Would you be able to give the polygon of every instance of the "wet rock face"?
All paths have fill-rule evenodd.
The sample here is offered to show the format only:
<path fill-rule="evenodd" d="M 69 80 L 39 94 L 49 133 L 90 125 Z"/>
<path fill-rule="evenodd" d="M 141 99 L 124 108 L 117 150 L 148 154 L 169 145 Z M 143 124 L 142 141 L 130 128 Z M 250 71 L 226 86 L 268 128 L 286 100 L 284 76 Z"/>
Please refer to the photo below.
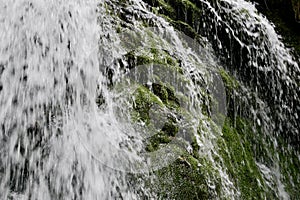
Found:
<path fill-rule="evenodd" d="M 237 74 L 239 80 L 245 84 L 252 88 L 256 88 L 258 96 L 266 102 L 272 109 L 272 116 L 276 122 L 281 122 L 278 113 L 281 113 L 281 107 L 282 102 L 289 102 L 290 108 L 282 113 L 290 113 L 288 114 L 283 114 L 289 123 L 277 126 L 279 123 L 275 123 L 278 134 L 282 136 L 295 146 L 300 149 L 300 136 L 298 135 L 299 123 L 293 119 L 291 112 L 299 112 L 297 98 L 292 100 L 291 96 L 299 96 L 293 93 L 297 90 L 298 85 L 294 84 L 290 85 L 282 78 L 284 73 L 277 70 L 264 71 L 266 65 L 274 69 L 278 66 L 290 68 L 293 68 L 292 64 L 282 64 L 278 57 L 278 52 L 273 52 L 269 40 L 269 36 L 266 32 L 267 27 L 263 23 L 250 21 L 246 16 L 250 16 L 248 12 L 244 10 L 234 11 L 233 6 L 227 1 L 219 1 L 211 0 L 209 5 L 203 1 L 199 1 L 191 0 L 187 1 L 177 0 L 143 0 L 153 7 L 157 6 L 161 8 L 159 12 L 168 18 L 171 24 L 191 37 L 193 37 L 198 34 L 205 37 L 210 41 L 215 52 L 221 61 L 232 74 Z M 257 0 L 257 6 L 269 13 L 272 18 L 273 22 L 282 23 L 282 29 L 281 34 L 290 40 L 285 43 L 294 45 L 300 53 L 300 43 L 297 42 L 299 37 L 293 23 L 296 23 L 293 17 L 283 14 L 286 13 L 293 13 L 291 2 L 285 1 L 275 1 Z M 247 23 L 252 23 L 250 27 L 246 28 Z M 234 15 L 238 15 L 240 17 L 237 21 Z M 227 23 L 223 24 L 219 21 L 226 21 Z M 292 77 L 299 77 L 292 74 L 289 75 Z M 254 55 L 257 60 L 252 60 Z M 251 48 L 254 44 L 257 48 Z M 252 34 L 248 35 L 250 29 Z M 232 9 L 232 13 L 227 11 Z M 257 34 L 257 38 L 252 36 Z M 221 20 L 215 20 L 219 17 Z M 184 24 L 184 27 L 178 24 Z M 288 30 L 288 34 L 284 33 Z M 229 31 L 232 29 L 236 31 Z"/>
<path fill-rule="evenodd" d="M 300 1 L 298 0 L 268 0 L 270 1 L 262 0 L 250 0 L 253 2 L 257 4 L 257 6 L 258 10 L 262 12 L 263 14 L 270 15 L 272 12 L 271 18 L 277 17 L 281 19 L 283 23 L 286 23 L 291 28 L 299 30 L 300 26 Z"/>
<path fill-rule="evenodd" d="M 295 13 L 295 18 L 298 23 L 300 23 L 300 1 L 298 0 L 293 0 L 292 3 L 293 9 Z"/>
<path fill-rule="evenodd" d="M 267 17 L 271 21 L 275 24 L 280 34 L 284 36 L 285 42 L 289 44 L 295 48 L 299 56 L 300 52 L 300 39 L 299 35 L 300 29 L 300 0 L 250 0 L 256 4 L 257 9 Z"/>
<path fill-rule="evenodd" d="M 286 20 L 294 21 L 295 19 L 295 14 L 296 12 L 295 7 L 297 3 L 298 0 L 267 0 L 269 1 L 263 0 L 252 0 L 253 2 L 257 4 L 257 8 L 265 12 L 266 11 L 273 11 L 271 10 L 278 12 L 279 15 Z"/>

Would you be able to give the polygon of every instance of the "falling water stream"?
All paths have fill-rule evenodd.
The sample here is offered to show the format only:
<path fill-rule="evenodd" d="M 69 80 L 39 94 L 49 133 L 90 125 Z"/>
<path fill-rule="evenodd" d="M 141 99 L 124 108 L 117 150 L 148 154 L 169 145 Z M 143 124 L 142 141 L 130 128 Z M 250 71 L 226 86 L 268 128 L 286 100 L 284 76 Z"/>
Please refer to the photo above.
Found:
<path fill-rule="evenodd" d="M 217 72 L 223 68 L 231 72 L 241 82 L 240 92 L 234 95 L 233 100 L 239 109 L 232 111 L 236 115 L 241 113 L 254 121 L 254 129 L 259 127 L 262 140 L 269 142 L 263 148 L 278 148 L 277 136 L 286 133 L 289 145 L 282 151 L 292 152 L 297 157 L 299 137 L 299 67 L 288 50 L 284 47 L 270 22 L 256 11 L 254 5 L 243 0 L 223 0 L 216 3 L 204 0 L 197 1 L 204 11 L 206 17 L 194 27 L 202 37 L 194 44 L 193 39 L 175 30 L 173 26 L 162 17 L 154 13 L 145 2 L 138 0 L 122 1 L 86 0 L 45 0 L 1 0 L 0 7 L 0 183 L 0 199 L 127 199 L 156 198 L 156 193 L 142 180 L 153 179 L 151 172 L 168 165 L 178 156 L 174 151 L 167 157 L 166 149 L 162 160 L 158 154 L 140 154 L 143 150 L 143 135 L 151 130 L 132 122 L 132 89 L 124 79 L 126 76 L 137 81 L 142 74 L 158 75 L 167 74 L 166 82 L 176 85 L 175 90 L 179 91 L 187 104 L 186 108 L 190 114 L 184 115 L 191 123 L 182 122 L 182 132 L 195 136 L 200 147 L 199 154 L 209 162 L 216 174 L 207 174 L 207 183 L 215 198 L 239 199 L 240 190 L 231 179 L 217 146 L 216 138 L 220 137 L 224 120 L 213 116 L 227 115 L 227 105 L 224 84 Z M 266 152 L 257 157 L 256 163 L 263 176 L 264 185 L 279 199 L 290 199 L 289 194 L 285 188 L 283 175 L 281 169 L 279 154 Z M 133 66 L 125 56 L 132 51 L 147 55 L 154 48 L 166 52 L 181 61 L 180 65 L 181 71 L 175 73 L 160 66 L 145 66 Z M 212 121 L 207 120 L 199 108 L 205 102 L 199 93 L 206 85 L 212 84 L 216 87 L 207 86 L 218 102 L 219 109 L 211 108 Z M 161 108 L 153 111 L 153 120 L 159 127 L 159 117 L 156 112 L 173 114 Z M 197 122 L 204 119 L 205 133 L 197 135 Z M 217 178 L 221 185 L 219 193 L 215 192 Z M 254 78 L 247 77 L 246 71 L 250 73 Z M 235 56 L 235 51 L 240 51 L 241 55 Z M 190 146 L 182 145 L 188 150 Z M 131 177 L 138 173 L 137 178 Z"/>
<path fill-rule="evenodd" d="M 95 100 L 97 93 L 97 86 L 102 79 L 99 69 L 99 57 L 97 53 L 99 37 L 99 27 L 97 23 L 97 1 L 61 1 L 1 1 L 1 62 L 1 162 L 1 199 L 76 199 L 82 197 L 86 199 L 94 199 L 107 198 L 110 194 L 110 186 L 121 180 L 111 171 L 105 171 L 99 163 L 93 159 L 89 153 L 80 142 L 77 132 L 83 131 L 87 133 L 101 128 L 93 126 L 97 123 L 109 124 L 110 116 L 104 117 L 97 113 Z"/>

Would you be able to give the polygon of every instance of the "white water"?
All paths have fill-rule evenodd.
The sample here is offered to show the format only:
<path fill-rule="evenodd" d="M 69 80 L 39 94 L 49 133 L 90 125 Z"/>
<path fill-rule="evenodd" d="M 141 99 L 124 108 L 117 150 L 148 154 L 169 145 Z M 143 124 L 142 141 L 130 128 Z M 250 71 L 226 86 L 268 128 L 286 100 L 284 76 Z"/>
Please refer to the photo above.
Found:
<path fill-rule="evenodd" d="M 19 0 L 1 2 L 0 13 L 0 84 L 3 88 L 0 92 L 0 138 L 1 142 L 0 153 L 0 199 L 113 199 L 121 197 L 125 199 L 139 199 L 138 189 L 130 187 L 126 172 L 135 172 L 136 168 L 132 163 L 145 161 L 137 152 L 141 147 L 141 137 L 127 120 L 122 120 L 116 110 L 122 109 L 118 103 L 125 99 L 115 102 L 117 95 L 107 87 L 107 81 L 103 74 L 108 66 L 115 70 L 115 82 L 123 73 L 115 59 L 120 58 L 129 50 L 120 45 L 120 35 L 114 29 L 123 22 L 112 14 L 103 3 L 92 0 L 86 1 L 74 0 L 76 1 L 63 0 L 57 1 Z M 186 48 L 174 30 L 165 20 L 150 13 L 142 1 L 132 1 L 127 9 L 132 12 L 132 21 L 135 25 L 127 25 L 135 31 L 143 33 L 147 30 L 136 17 L 154 21 L 160 33 L 167 30 L 173 43 L 168 46 L 165 38 L 164 48 L 183 60 L 182 66 L 186 77 L 190 77 L 189 71 L 205 73 L 205 69 L 195 67 L 193 63 L 200 63 L 200 66 L 219 67 L 212 49 L 209 44 L 196 52 L 192 49 Z M 213 160 L 219 156 L 216 147 L 216 138 L 220 132 L 215 133 L 207 122 L 207 132 L 198 138 L 202 155 L 213 165 L 222 181 L 222 197 L 236 198 L 240 195 L 238 189 L 234 186 L 223 166 Z M 298 67 L 280 42 L 274 30 L 267 20 L 257 15 L 254 6 L 243 1 L 229 1 L 238 9 L 247 9 L 251 20 L 245 25 L 250 27 L 259 20 L 267 27 L 266 31 L 279 61 L 279 70 L 286 74 L 283 61 L 293 62 L 294 66 Z M 277 163 L 273 165 L 278 170 L 272 175 L 266 165 L 258 164 L 271 180 L 279 184 L 275 189 L 281 198 L 289 199 L 282 185 Z M 191 83 L 189 89 L 192 105 L 202 104 L 195 94 L 198 88 Z M 105 101 L 104 106 L 99 109 L 96 100 L 101 93 Z M 141 183 L 142 192 L 149 197 L 153 195 Z M 119 143 L 128 142 L 129 148 L 119 149 Z M 214 189 L 214 177 L 208 177 L 208 183 Z M 107 2 L 115 7 L 117 15 L 118 5 L 116 1 Z M 147 170 L 143 170 L 143 177 L 148 177 Z M 134 137 L 134 141 L 127 141 L 129 137 Z M 145 46 L 150 44 L 145 41 Z"/>
<path fill-rule="evenodd" d="M 0 22 L 1 26 L 0 39 L 0 61 L 2 69 L 1 78 L 2 87 L 0 103 L 1 133 L 1 178 L 0 193 L 1 199 L 73 199 L 81 198 L 88 199 L 103 199 L 112 197 L 111 191 L 115 191 L 118 184 L 122 189 L 122 177 L 118 178 L 118 173 L 98 163 L 81 144 L 78 132 L 90 133 L 97 130 L 104 139 L 106 134 L 112 131 L 110 121 L 114 119 L 114 115 L 103 117 L 104 113 L 99 113 L 96 106 L 97 87 L 103 79 L 99 67 L 99 60 L 103 55 L 98 54 L 98 45 L 100 30 L 96 18 L 104 14 L 103 7 L 97 8 L 98 1 L 70 1 L 66 0 L 56 1 L 35 1 L 1 1 Z M 119 192 L 125 197 L 135 198 L 128 190 Z M 103 155 L 108 156 L 106 151 Z"/>

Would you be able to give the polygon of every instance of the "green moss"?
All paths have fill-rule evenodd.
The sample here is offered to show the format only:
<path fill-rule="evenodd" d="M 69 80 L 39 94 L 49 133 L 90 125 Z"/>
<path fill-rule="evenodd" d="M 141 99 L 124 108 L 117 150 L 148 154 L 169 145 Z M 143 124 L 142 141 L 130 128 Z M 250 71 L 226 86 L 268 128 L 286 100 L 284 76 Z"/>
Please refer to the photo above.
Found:
<path fill-rule="evenodd" d="M 133 121 L 140 121 L 144 122 L 147 126 L 151 126 L 149 112 L 151 108 L 155 104 L 161 107 L 166 107 L 173 108 L 175 104 L 173 102 L 176 98 L 174 92 L 170 89 L 164 86 L 158 84 L 154 84 L 153 92 L 147 88 L 143 86 L 138 87 L 134 95 L 134 104 L 133 106 L 134 110 L 132 116 Z M 151 137 L 146 147 L 146 151 L 153 151 L 158 149 L 160 144 L 167 143 L 171 141 L 170 137 L 174 137 L 178 131 L 178 126 L 175 118 L 171 116 L 168 116 L 166 121 L 161 130 L 161 131 Z M 179 107 L 178 103 L 176 106 Z"/>
<path fill-rule="evenodd" d="M 209 189 L 207 185 L 205 176 L 199 167 L 199 162 L 193 157 L 187 154 L 183 154 L 183 155 L 179 157 L 176 161 L 167 167 L 165 167 L 155 172 L 157 179 L 159 183 L 156 188 L 154 185 L 154 189 L 158 194 L 158 199 L 210 199 Z"/>
<path fill-rule="evenodd" d="M 150 121 L 149 112 L 151 107 L 155 105 L 153 104 L 156 104 L 162 107 L 163 105 L 162 101 L 147 88 L 143 86 L 139 86 L 141 87 L 138 87 L 134 94 L 134 106 L 133 104 L 134 112 L 132 113 L 132 117 L 134 121 L 142 121 L 149 125 Z"/>
<path fill-rule="evenodd" d="M 174 117 L 170 116 L 167 121 L 162 128 L 162 130 L 166 135 L 170 136 L 175 137 L 178 132 L 179 129 L 177 123 L 176 119 Z"/>
<path fill-rule="evenodd" d="M 173 137 L 175 137 L 178 132 L 179 128 L 177 122 L 175 121 L 177 120 L 172 117 L 168 117 L 165 124 L 164 125 L 161 130 L 156 134 L 150 137 L 148 142 L 146 146 L 146 150 L 150 152 L 151 152 L 155 151 L 159 149 L 160 145 L 165 144 L 166 144 L 172 141 Z"/>
<path fill-rule="evenodd" d="M 240 189 L 241 193 L 241 199 L 261 199 L 268 193 L 268 189 L 264 182 L 264 180 L 257 166 L 256 167 L 255 159 L 251 145 L 248 140 L 245 139 L 247 135 L 251 132 L 251 128 L 247 124 L 247 123 L 240 118 L 237 118 L 235 127 L 231 120 L 227 118 L 222 131 L 223 135 L 218 139 L 219 150 L 229 174 L 235 185 Z"/>
<path fill-rule="evenodd" d="M 168 88 L 166 85 L 164 85 L 155 83 L 153 84 L 152 85 L 152 90 L 154 94 L 160 98 L 165 105 L 169 108 L 179 108 L 180 106 L 180 104 L 178 98 L 176 97 L 174 89 L 169 86 Z"/>
<path fill-rule="evenodd" d="M 230 92 L 234 90 L 237 90 L 240 86 L 238 82 L 234 77 L 230 75 L 223 69 L 222 69 L 219 71 L 223 81 L 224 81 L 225 86 Z"/>
<path fill-rule="evenodd" d="M 300 193 L 298 188 L 300 187 L 300 164 L 299 153 L 292 148 L 284 139 L 280 137 L 276 140 L 277 144 L 276 146 L 269 147 L 267 150 L 271 149 L 274 159 L 272 160 L 278 162 L 281 175 L 281 177 L 280 181 L 284 184 L 285 188 L 284 188 L 287 193 L 289 194 L 291 200 L 292 199 L 298 199 Z"/>
<path fill-rule="evenodd" d="M 187 23 L 183 21 L 179 20 L 175 20 L 172 18 L 166 15 L 162 14 L 160 15 L 162 16 L 172 25 L 178 30 L 183 32 L 188 36 L 192 38 L 197 38 L 198 36 L 197 32 Z"/>
<path fill-rule="evenodd" d="M 152 62 L 151 60 L 152 59 L 147 56 L 143 55 L 139 55 L 138 57 L 137 55 L 137 65 L 143 65 L 148 64 Z"/>
<path fill-rule="evenodd" d="M 152 5 L 152 9 L 156 9 L 153 11 L 161 12 L 165 13 L 169 15 L 174 15 L 175 13 L 175 12 L 174 8 L 167 3 L 163 0 L 143 0 L 146 2 L 151 5 Z"/>
<path fill-rule="evenodd" d="M 219 148 L 223 151 L 222 156 L 224 158 L 224 153 L 230 156 L 224 159 L 226 160 L 236 160 L 237 157 L 231 156 L 231 152 L 237 152 L 233 149 L 239 149 L 227 142 L 237 140 L 236 144 L 240 143 L 239 148 L 244 150 L 249 155 L 243 158 L 249 161 L 249 159 L 263 164 L 271 170 L 274 166 L 276 169 L 278 163 L 281 175 L 280 180 L 284 185 L 286 190 L 290 196 L 291 199 L 295 199 L 299 196 L 299 192 L 296 188 L 300 188 L 300 162 L 295 152 L 288 148 L 288 144 L 280 137 L 276 139 L 276 141 L 278 148 L 275 148 L 273 138 L 268 134 L 264 134 L 261 129 L 261 127 L 259 127 L 247 120 L 236 116 L 235 123 L 231 120 L 227 118 L 223 131 L 223 138 L 217 142 L 219 142 Z M 273 199 L 276 199 L 276 191 L 265 183 L 265 180 L 258 178 L 263 190 L 262 194 L 266 195 Z M 229 171 L 235 171 L 240 172 L 238 168 L 233 164 L 236 163 L 231 161 L 230 163 L 226 163 L 226 167 L 228 166 Z M 257 168 L 254 162 L 249 162 L 248 167 L 253 172 L 258 173 Z M 245 178 L 238 173 L 231 175 L 236 179 L 239 177 Z M 249 179 L 247 179 L 241 182 L 243 185 L 247 183 Z M 250 187 L 254 187 L 251 191 L 256 191 L 255 184 Z M 260 173 L 259 177 L 264 177 L 264 175 Z M 225 152 L 223 150 L 227 148 L 227 152 Z M 279 177 L 273 177 L 274 180 Z M 247 193 L 245 195 L 253 195 Z"/>
<path fill-rule="evenodd" d="M 186 9 L 186 11 L 190 11 L 190 14 L 198 13 L 202 13 L 200 9 L 193 3 L 189 0 L 165 0 L 165 2 L 166 2 L 176 10 L 177 7 L 177 13 L 179 9 Z"/>
<path fill-rule="evenodd" d="M 116 29 L 116 31 L 117 33 L 121 33 L 122 30 L 120 25 L 118 25 Z"/>
<path fill-rule="evenodd" d="M 148 52 L 146 48 L 146 51 L 142 52 L 131 51 L 124 55 L 124 59 L 129 63 L 129 68 L 133 68 L 140 65 L 155 64 L 160 65 L 169 69 L 169 70 L 173 70 L 179 73 L 179 74 L 183 74 L 183 72 L 179 64 L 179 61 L 175 58 L 171 56 L 165 51 L 158 49 L 154 48 L 150 48 Z"/>
<path fill-rule="evenodd" d="M 192 139 L 191 145 L 193 150 L 193 153 L 194 157 L 198 159 L 199 157 L 199 153 L 198 153 L 200 149 L 200 148 L 197 142 L 196 136 L 195 135 Z"/>
<path fill-rule="evenodd" d="M 149 139 L 149 140 L 146 146 L 146 151 L 151 152 L 155 151 L 159 149 L 160 145 L 169 143 L 170 141 L 171 143 L 171 137 L 166 134 L 164 133 L 166 132 L 160 132 L 156 134 L 150 138 Z"/>
<path fill-rule="evenodd" d="M 179 147 L 181 154 L 175 162 L 152 173 L 155 173 L 154 179 L 151 184 L 148 183 L 153 191 L 158 195 L 158 199 L 186 199 L 187 197 L 190 199 L 210 199 L 210 193 L 206 180 L 207 180 L 203 172 L 199 167 L 199 162 L 197 158 L 190 154 L 183 148 Z M 155 84 L 152 89 L 152 91 L 143 86 L 138 87 L 134 95 L 134 109 L 139 119 L 145 122 L 150 126 L 149 111 L 152 104 L 157 104 L 161 107 L 168 107 L 175 113 L 174 107 L 180 109 L 180 106 L 176 98 L 174 89 L 165 85 Z M 166 122 L 160 131 L 149 138 L 146 147 L 146 151 L 151 152 L 156 151 L 165 145 L 171 142 L 173 138 L 177 133 L 179 129 L 179 125 L 177 123 L 176 118 L 171 115 L 167 117 Z M 198 151 L 196 149 L 193 154 L 198 155 Z M 196 148 L 196 142 L 192 145 Z M 186 111 L 182 111 L 183 114 Z"/>
<path fill-rule="evenodd" d="M 173 26 L 182 31 L 187 35 L 193 38 L 197 36 L 197 34 L 194 30 L 194 22 L 198 22 L 202 15 L 202 11 L 191 1 L 187 0 L 143 0 L 148 3 L 149 3 L 152 7 L 157 8 L 160 8 L 155 11 L 157 12 L 167 19 L 167 20 L 171 22 Z"/>
<path fill-rule="evenodd" d="M 246 9 L 242 8 L 241 10 L 240 8 L 240 12 L 248 17 L 250 17 L 249 11 Z"/>
<path fill-rule="evenodd" d="M 265 182 L 260 171 L 256 165 L 256 160 L 262 160 L 268 164 L 272 164 L 272 158 L 276 153 L 276 149 L 264 143 L 269 143 L 268 138 L 262 138 L 263 133 L 257 128 L 257 133 L 252 130 L 253 125 L 244 119 L 231 117 L 226 120 L 222 131 L 223 135 L 219 137 L 217 141 L 220 155 L 223 159 L 217 157 L 213 160 L 218 163 L 222 162 L 235 186 L 238 187 L 241 193 L 241 199 L 254 199 L 277 198 Z M 208 187 L 207 179 L 211 181 L 217 186 L 214 190 L 219 194 L 222 186 L 219 173 L 214 165 L 204 157 L 199 154 L 200 147 L 197 143 L 197 138 L 193 135 L 191 144 L 192 148 L 192 152 L 188 153 L 182 148 L 182 155 L 173 163 L 166 167 L 155 172 L 157 180 L 153 186 L 157 188 L 156 192 L 160 199 L 213 199 L 213 195 Z M 181 106 L 173 88 L 164 83 L 160 82 L 154 85 L 151 89 L 140 85 L 134 95 L 134 110 L 132 114 L 133 121 L 145 122 L 146 126 L 151 126 L 149 111 L 151 107 L 155 104 L 162 108 L 169 108 L 173 113 L 180 112 L 190 115 Z M 176 28 L 182 31 L 192 38 L 198 37 L 193 23 L 202 16 L 202 12 L 192 1 L 184 0 L 147 0 L 155 3 L 154 12 L 159 13 L 164 17 Z M 148 32 L 145 33 L 151 38 L 151 48 L 145 51 L 133 51 L 124 56 L 132 64 L 129 68 L 133 68 L 138 65 L 156 64 L 160 64 L 178 72 L 182 73 L 178 60 L 167 52 L 160 49 L 161 44 Z M 280 160 L 280 168 L 287 191 L 295 198 L 299 195 L 297 190 L 300 186 L 300 181 L 299 174 L 300 164 L 297 156 L 290 152 L 285 152 L 279 151 L 278 153 Z M 170 143 L 180 128 L 175 118 L 169 116 L 161 130 L 148 139 L 146 146 L 146 151 L 151 152 L 156 151 L 162 146 Z M 227 90 L 231 94 L 240 88 L 239 82 L 224 70 L 219 70 Z M 211 132 L 204 125 L 200 123 L 198 131 L 199 135 Z M 135 49 L 142 36 L 133 37 L 130 47 Z M 209 110 L 208 106 L 203 104 L 203 113 L 209 116 Z M 240 11 L 246 15 L 249 15 L 245 9 Z M 117 27 L 118 34 L 122 31 L 120 27 Z M 212 101 L 211 97 L 207 96 L 208 101 Z M 268 150 L 270 155 L 264 154 Z"/>

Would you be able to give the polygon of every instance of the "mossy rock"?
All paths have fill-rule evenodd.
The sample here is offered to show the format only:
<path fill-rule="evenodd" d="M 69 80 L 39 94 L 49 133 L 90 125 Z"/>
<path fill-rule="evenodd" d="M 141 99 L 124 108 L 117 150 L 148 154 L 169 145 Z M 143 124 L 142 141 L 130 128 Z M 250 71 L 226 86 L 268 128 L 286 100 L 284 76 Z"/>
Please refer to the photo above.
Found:
<path fill-rule="evenodd" d="M 154 8 L 159 8 L 154 10 L 164 16 L 167 20 L 171 22 L 171 24 L 179 30 L 184 32 L 184 33 L 192 38 L 196 38 L 197 34 L 194 30 L 196 26 L 195 22 L 199 21 L 201 17 L 202 13 L 201 9 L 198 8 L 194 2 L 187 0 L 143 0 L 153 7 Z"/>
<path fill-rule="evenodd" d="M 134 109 L 133 116 L 134 121 L 143 121 L 147 126 L 151 125 L 150 120 L 149 112 L 152 105 L 156 104 L 161 107 L 166 107 L 170 108 L 179 107 L 179 104 L 176 104 L 177 101 L 174 92 L 170 89 L 164 86 L 158 84 L 154 84 L 153 88 L 153 92 L 144 86 L 140 86 L 137 90 L 134 95 L 134 100 L 135 98 L 133 109 Z M 174 116 L 168 116 L 164 124 L 159 132 L 151 137 L 146 148 L 147 151 L 153 151 L 158 149 L 160 144 L 170 143 L 171 137 L 175 137 L 178 131 L 178 127 L 176 119 Z"/>
<path fill-rule="evenodd" d="M 134 111 L 132 115 L 135 122 L 136 121 L 142 121 L 146 123 L 146 125 L 149 125 L 150 121 L 149 110 L 150 112 L 151 107 L 155 104 L 161 107 L 163 107 L 164 106 L 162 101 L 161 101 L 159 97 L 154 94 L 147 88 L 143 86 L 139 86 L 136 90 L 134 94 L 134 102 L 133 107 Z"/>
<path fill-rule="evenodd" d="M 226 88 L 229 92 L 232 92 L 238 89 L 239 89 L 240 86 L 238 81 L 226 71 L 223 69 L 222 69 L 219 71 Z"/>
<path fill-rule="evenodd" d="M 165 51 L 161 49 L 149 48 L 147 51 L 143 52 L 139 52 L 131 51 L 124 55 L 124 60 L 126 60 L 128 64 L 128 68 L 130 69 L 135 68 L 135 67 L 145 65 L 143 66 L 150 65 L 160 65 L 166 67 L 171 70 L 173 70 L 179 73 L 179 74 L 183 74 L 183 72 L 179 64 L 179 61 L 175 58 L 171 56 Z"/>
<path fill-rule="evenodd" d="M 199 167 L 199 163 L 197 159 L 186 152 L 186 150 L 182 148 L 181 150 L 182 154 L 173 163 L 154 172 L 154 180 L 146 180 L 150 181 L 149 186 L 156 194 L 158 199 L 208 199 L 210 194 L 206 182 L 206 178 Z M 153 92 L 144 86 L 140 86 L 135 93 L 135 101 L 134 110 L 138 113 L 139 119 L 146 122 L 146 124 L 149 123 L 149 107 L 155 103 L 163 107 L 163 106 L 172 108 L 175 105 L 170 105 L 170 101 L 176 102 L 175 95 L 171 89 L 161 85 L 157 85 L 153 88 Z M 178 125 L 176 119 L 170 115 L 160 132 L 150 137 L 146 146 L 146 151 L 151 152 L 156 151 L 164 145 L 170 143 L 178 131 Z M 196 144 L 194 144 L 195 148 Z"/>
<path fill-rule="evenodd" d="M 157 177 L 158 185 L 154 186 L 154 190 L 158 193 L 158 199 L 210 199 L 209 189 L 206 182 L 206 178 L 199 167 L 197 159 L 187 154 L 181 156 L 173 163 L 168 166 L 161 169 L 154 173 Z"/>
<path fill-rule="evenodd" d="M 239 118 L 236 119 L 235 123 L 228 118 L 227 117 L 222 131 L 223 135 L 218 139 L 219 152 L 222 157 L 231 179 L 233 182 L 239 189 L 241 193 L 241 199 L 261 199 L 266 198 L 266 195 L 271 196 L 276 197 L 268 187 L 265 182 L 261 173 L 256 164 L 255 158 L 251 144 L 247 139 L 247 135 L 252 134 L 251 129 L 246 122 Z"/>

